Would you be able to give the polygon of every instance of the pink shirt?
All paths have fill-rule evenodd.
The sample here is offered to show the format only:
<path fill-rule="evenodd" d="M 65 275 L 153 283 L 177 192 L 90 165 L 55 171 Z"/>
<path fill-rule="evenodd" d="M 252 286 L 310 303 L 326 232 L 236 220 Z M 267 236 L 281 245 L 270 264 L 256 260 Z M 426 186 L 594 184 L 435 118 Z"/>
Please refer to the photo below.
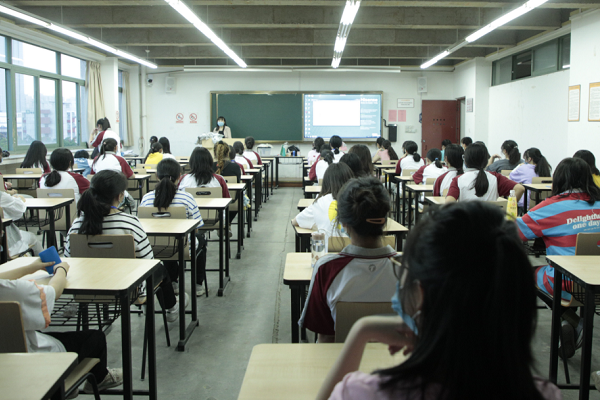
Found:
<path fill-rule="evenodd" d="M 388 150 L 384 149 L 380 149 L 382 150 L 379 150 L 380 159 L 383 161 L 387 161 L 391 159 L 390 158 Z"/>

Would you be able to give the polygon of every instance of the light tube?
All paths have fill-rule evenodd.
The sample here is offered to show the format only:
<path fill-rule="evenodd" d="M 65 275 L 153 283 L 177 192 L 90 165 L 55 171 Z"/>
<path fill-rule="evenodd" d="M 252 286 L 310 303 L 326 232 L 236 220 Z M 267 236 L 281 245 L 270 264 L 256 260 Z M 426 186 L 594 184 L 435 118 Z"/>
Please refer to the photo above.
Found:
<path fill-rule="evenodd" d="M 81 34 L 51 23 L 48 29 L 55 31 L 64 35 L 67 36 L 71 37 L 84 42 L 88 42 L 89 38 Z"/>
<path fill-rule="evenodd" d="M 43 27 L 47 27 L 50 25 L 49 23 L 31 16 L 29 15 L 10 8 L 4 6 L 0 6 L 0 12 L 10 15 L 15 17 L 29 22 Z"/>
<path fill-rule="evenodd" d="M 351 26 L 359 9 L 361 0 L 347 0 L 341 19 L 336 38 L 334 49 L 334 53 L 331 65 L 334 69 L 338 67 L 347 41 L 347 38 L 350 32 Z"/>
<path fill-rule="evenodd" d="M 439 54 L 427 62 L 421 65 L 421 69 L 425 69 L 436 63 L 443 58 L 450 54 L 450 51 L 447 50 Z"/>
<path fill-rule="evenodd" d="M 164 0 L 189 22 L 193 25 L 210 40 L 241 67 L 246 69 L 247 64 L 232 50 L 203 22 L 200 19 L 187 5 L 180 0 Z"/>

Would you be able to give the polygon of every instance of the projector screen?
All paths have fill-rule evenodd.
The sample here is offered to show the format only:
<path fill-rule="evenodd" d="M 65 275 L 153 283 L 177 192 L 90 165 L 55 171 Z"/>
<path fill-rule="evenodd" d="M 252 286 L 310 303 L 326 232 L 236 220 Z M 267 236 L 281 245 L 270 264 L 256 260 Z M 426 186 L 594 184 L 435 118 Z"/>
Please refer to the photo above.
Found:
<path fill-rule="evenodd" d="M 320 136 L 327 140 L 333 135 L 337 135 L 346 140 L 356 140 L 375 139 L 381 135 L 381 117 L 382 93 L 344 93 L 316 94 L 304 93 L 304 140 L 312 140 Z"/>

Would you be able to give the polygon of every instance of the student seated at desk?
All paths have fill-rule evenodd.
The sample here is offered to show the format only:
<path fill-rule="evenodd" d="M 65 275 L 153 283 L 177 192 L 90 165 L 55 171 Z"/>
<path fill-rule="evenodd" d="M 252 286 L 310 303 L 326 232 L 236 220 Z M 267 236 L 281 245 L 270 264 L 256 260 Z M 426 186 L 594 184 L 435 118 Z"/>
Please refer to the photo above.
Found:
<path fill-rule="evenodd" d="M 75 167 L 78 168 L 82 168 L 85 170 L 80 174 L 84 177 L 86 177 L 91 173 L 90 158 L 88 151 L 84 150 L 78 150 L 74 155 Z"/>
<path fill-rule="evenodd" d="M 189 164 L 191 170 L 189 174 L 184 175 L 179 182 L 179 190 L 183 190 L 187 188 L 209 187 L 222 188 L 222 197 L 227 199 L 231 197 L 227 187 L 227 183 L 222 176 L 213 173 L 213 158 L 208 149 L 201 147 L 195 148 L 190 157 Z"/>
<path fill-rule="evenodd" d="M 217 160 L 213 164 L 213 170 L 217 175 L 222 176 L 235 176 L 237 179 L 236 183 L 239 183 L 241 178 L 242 172 L 241 166 L 235 162 L 231 161 L 230 153 L 233 149 L 232 147 L 224 143 L 216 144 L 214 151 Z"/>
<path fill-rule="evenodd" d="M 441 153 L 442 155 L 441 160 L 445 160 L 445 151 L 447 146 L 452 144 L 451 140 L 445 139 L 441 141 Z"/>
<path fill-rule="evenodd" d="M 243 155 L 244 151 L 244 146 L 241 141 L 238 141 L 234 142 L 233 147 L 236 153 L 236 157 L 235 160 L 236 162 L 244 167 L 244 169 L 253 169 L 253 163 L 248 158 Z"/>
<path fill-rule="evenodd" d="M 157 142 L 151 145 L 150 151 L 147 158 L 146 159 L 145 164 L 156 165 L 161 161 L 164 159 L 162 143 Z M 148 169 L 151 167 L 145 167 Z"/>
<path fill-rule="evenodd" d="M 9 257 L 16 256 L 26 251 L 30 248 L 33 250 L 34 255 L 38 255 L 43 249 L 41 243 L 33 232 L 26 231 L 19 229 L 14 223 L 6 226 L 8 250 Z M 21 195 L 16 194 L 12 196 L 5 191 L 0 191 L 0 206 L 3 212 L 2 218 L 9 218 L 16 221 L 22 218 L 27 209 L 26 199 Z"/>
<path fill-rule="evenodd" d="M 324 154 L 326 154 L 327 151 L 331 153 L 331 156 L 329 160 L 326 164 L 327 166 L 331 164 L 333 161 L 333 154 L 331 151 L 331 147 L 327 144 L 323 144 L 320 148 L 320 153 L 316 160 L 312 165 L 309 171 L 309 172 L 308 176 L 311 181 L 317 181 L 318 179 L 316 171 L 317 165 L 322 159 Z M 321 170 L 320 172 L 324 173 L 324 170 L 322 165 L 321 167 L 320 166 Z"/>
<path fill-rule="evenodd" d="M 162 148 L 163 159 L 172 158 L 170 159 L 176 160 L 175 156 L 171 154 L 170 145 L 169 139 L 165 137 L 161 137 L 158 142 L 161 144 Z"/>
<path fill-rule="evenodd" d="M 47 285 L 39 285 L 31 280 L 21 278 L 52 266 L 55 262 L 43 263 L 38 257 L 31 264 L 5 272 L 0 272 L 0 301 L 18 301 L 20 305 L 28 352 L 33 353 L 62 352 L 77 352 L 79 362 L 86 358 L 97 358 L 101 361 L 93 367 L 90 372 L 94 375 L 100 391 L 121 385 L 123 381 L 122 368 L 107 368 L 107 345 L 104 333 L 99 330 L 88 330 L 73 332 L 40 332 L 49 326 L 54 309 L 55 302 L 62 294 L 66 284 L 69 266 L 66 262 L 54 265 L 54 274 Z M 85 393 L 93 393 L 92 387 L 87 381 L 82 388 Z M 27 375 L 27 370 L 22 372 Z"/>
<path fill-rule="evenodd" d="M 594 184 L 590 168 L 584 160 L 575 157 L 562 160 L 557 167 L 553 177 L 552 188 L 552 195 L 534 207 L 521 218 L 516 219 L 521 239 L 526 240 L 541 238 L 545 241 L 547 255 L 575 255 L 576 238 L 578 233 L 600 232 L 600 228 L 596 223 L 596 218 L 600 210 L 600 189 Z M 569 358 L 575 354 L 577 337 L 581 338 L 583 323 L 570 308 L 564 315 L 568 321 L 563 321 L 561 327 L 563 334 L 565 356 Z M 536 268 L 535 272 L 537 287 L 554 297 L 554 268 L 548 265 Z M 568 303 L 572 297 L 569 293 L 561 290 L 561 298 Z M 566 280 L 562 282 L 565 290 Z"/>
<path fill-rule="evenodd" d="M 340 136 L 336 135 L 334 135 L 330 138 L 329 143 L 329 145 L 334 156 L 334 160 L 333 161 L 334 163 L 338 163 L 341 158 L 345 153 L 339 149 L 344 146 L 344 144 Z"/>
<path fill-rule="evenodd" d="M 156 185 L 155 190 L 148 193 L 144 196 L 140 204 L 141 207 L 158 207 L 160 211 L 168 211 L 168 207 L 185 207 L 187 219 L 200 220 L 199 228 L 204 225 L 202 218 L 194 197 L 189 192 L 178 190 L 177 186 L 180 176 L 181 167 L 176 160 L 168 158 L 160 162 L 157 167 L 157 177 L 159 181 Z M 197 278 L 196 295 L 201 296 L 205 294 L 205 289 L 203 286 L 206 264 L 206 241 L 203 233 L 197 230 L 196 237 L 196 264 Z M 178 290 L 179 265 L 178 261 L 162 261 L 169 273 L 175 293 L 178 294 Z"/>
<path fill-rule="evenodd" d="M 83 193 L 77 206 L 78 216 L 74 221 L 67 235 L 64 250 L 64 257 L 70 257 L 70 233 L 89 235 L 110 234 L 120 235 L 125 234 L 133 236 L 135 244 L 135 252 L 136 258 L 145 259 L 154 259 L 153 252 L 146 233 L 137 217 L 120 211 L 117 207 L 123 200 L 128 182 L 122 173 L 111 170 L 103 170 L 96 174 L 91 181 L 90 188 Z M 163 292 L 163 300 L 160 307 L 167 310 L 167 321 L 172 322 L 177 321 L 179 314 L 179 308 L 166 267 L 162 266 L 158 270 L 155 279 L 156 283 L 162 280 L 160 287 Z M 186 307 L 188 297 L 186 292 Z"/>
<path fill-rule="evenodd" d="M 339 190 L 337 204 L 337 217 L 335 224 L 340 224 L 351 239 L 351 245 L 347 246 L 338 254 L 325 256 L 319 259 L 315 265 L 306 302 L 299 324 L 318 334 L 318 343 L 333 342 L 335 333 L 336 304 L 341 301 L 351 301 L 380 302 L 389 301 L 396 288 L 391 259 L 397 253 L 389 246 L 384 246 L 382 239 L 384 227 L 390 207 L 389 195 L 381 183 L 374 177 L 352 178 Z"/>
<path fill-rule="evenodd" d="M 234 149 L 231 145 L 228 145 L 229 151 L 229 156 L 231 164 L 237 165 L 239 168 L 241 172 L 241 173 L 240 178 L 241 176 L 241 175 L 245 175 L 245 171 L 243 165 L 240 164 L 235 161 L 236 155 L 236 153 Z M 217 169 L 215 168 L 214 168 L 215 170 Z"/>
<path fill-rule="evenodd" d="M 331 165 L 327 170 L 323 179 L 321 190 L 317 198 L 313 203 L 298 214 L 292 221 L 293 225 L 308 229 L 315 227 L 318 231 L 325 232 L 325 250 L 327 253 L 328 241 L 329 237 L 334 236 L 348 236 L 339 229 L 335 227 L 335 221 L 337 214 L 337 200 L 339 192 L 345 183 L 354 177 L 353 173 L 345 163 L 341 162 L 340 163 Z"/>
<path fill-rule="evenodd" d="M 378 150 L 378 151 L 373 158 L 372 161 L 374 163 L 379 161 L 398 160 L 398 156 L 392 146 L 391 141 L 387 140 L 383 140 L 382 144 L 382 148 Z"/>
<path fill-rule="evenodd" d="M 117 146 L 117 141 L 111 138 L 107 138 L 102 144 L 99 155 L 94 160 L 92 164 L 92 175 L 104 170 L 110 170 L 120 172 L 124 174 L 126 178 L 130 178 L 133 174 L 131 168 L 125 159 L 115 153 Z"/>
<path fill-rule="evenodd" d="M 363 166 L 360 159 L 357 154 L 351 153 L 347 153 L 341 157 L 340 162 L 347 165 L 353 173 L 353 177 L 357 178 L 363 176 L 367 176 L 364 171 Z M 334 165 L 336 164 L 331 164 Z"/>
<path fill-rule="evenodd" d="M 483 170 L 486 167 L 488 150 L 483 144 L 473 143 L 466 148 L 464 156 L 464 163 L 466 167 L 463 174 L 454 178 L 451 183 L 446 199 L 446 203 L 461 201 L 496 201 L 499 196 L 509 196 L 511 192 L 514 188 L 517 200 L 521 198 L 524 192 L 524 187 L 521 185 L 496 172 L 490 172 Z"/>
<path fill-rule="evenodd" d="M 60 148 L 53 151 L 51 155 L 50 162 L 54 170 L 51 173 L 43 175 L 39 182 L 40 189 L 73 189 L 75 198 L 75 205 L 79 201 L 81 194 L 85 192 L 89 187 L 89 180 L 82 175 L 77 173 L 71 172 L 74 162 L 74 158 L 72 152 L 68 149 L 64 148 Z"/>
<path fill-rule="evenodd" d="M 253 165 L 262 165 L 262 161 L 259 154 L 253 150 L 254 144 L 255 146 L 255 141 L 253 137 L 249 136 L 245 138 L 245 146 L 246 148 L 243 153 L 243 157 L 244 157 L 250 161 Z"/>
<path fill-rule="evenodd" d="M 417 153 L 418 149 L 418 145 L 413 141 L 406 141 L 403 145 L 404 155 L 402 159 L 397 163 L 396 168 L 396 174 L 401 175 L 403 170 L 409 169 L 410 170 L 417 170 L 424 165 L 424 161 L 421 156 Z"/>
<path fill-rule="evenodd" d="M 348 154 L 356 154 L 359 158 L 362 164 L 363 172 L 365 176 L 374 176 L 374 168 L 369 149 L 366 145 L 358 144 L 353 146 L 349 149 Z"/>
<path fill-rule="evenodd" d="M 317 160 L 320 154 L 321 147 L 325 144 L 325 143 L 322 137 L 317 137 L 313 142 L 312 146 L 314 147 L 311 149 L 307 155 L 308 166 L 311 167 Z"/>
<path fill-rule="evenodd" d="M 318 161 L 313 165 L 314 169 L 314 174 L 312 166 L 309 173 L 309 177 L 312 181 L 316 179 L 319 182 L 321 182 L 323 178 L 326 171 L 330 165 L 334 164 L 334 155 L 332 151 L 327 149 L 327 145 L 323 145 L 321 152 L 321 155 Z"/>
<path fill-rule="evenodd" d="M 426 158 L 426 164 L 417 170 L 413 175 L 414 180 L 415 184 L 426 184 L 428 178 L 437 178 L 447 172 L 447 169 L 442 165 L 441 158 L 441 151 L 437 149 L 433 148 L 428 151 Z"/>
<path fill-rule="evenodd" d="M 464 173 L 463 168 L 464 159 L 463 161 L 464 150 L 461 146 L 453 144 L 447 144 L 445 150 L 445 161 L 448 171 L 437 178 L 434 184 L 433 196 L 440 196 L 444 195 L 444 191 L 449 189 L 451 183 L 454 178 Z"/>
<path fill-rule="evenodd" d="M 463 149 L 464 150 L 466 150 L 467 147 L 473 143 L 473 140 L 469 137 L 463 137 L 460 142 Z"/>
<path fill-rule="evenodd" d="M 586 150 L 580 150 L 575 153 L 573 157 L 583 159 L 588 164 L 591 169 L 594 182 L 596 186 L 600 187 L 600 172 L 595 164 L 595 156 L 590 151 Z"/>
<path fill-rule="evenodd" d="M 423 219 L 407 237 L 401 266 L 393 265 L 395 292 L 391 298 L 393 309 L 399 316 L 370 316 L 358 320 L 351 329 L 340 355 L 328 375 L 318 395 L 317 400 L 366 399 L 388 400 L 439 399 L 449 400 L 468 399 L 504 400 L 508 399 L 557 400 L 562 398 L 560 390 L 553 384 L 532 375 L 533 359 L 531 344 L 534 335 L 536 316 L 536 297 L 530 263 L 512 223 L 507 221 L 499 208 L 480 203 L 460 204 L 439 208 Z M 392 354 L 402 351 L 410 357 L 401 364 L 369 374 L 357 371 L 367 342 L 379 342 L 387 345 Z"/>
<path fill-rule="evenodd" d="M 146 164 L 146 161 L 149 155 L 151 154 L 152 150 L 152 146 L 153 144 L 158 142 L 158 138 L 155 136 L 151 136 L 150 139 L 150 145 L 149 150 L 145 158 L 143 163 Z"/>
<path fill-rule="evenodd" d="M 524 163 L 524 159 L 521 159 L 517 143 L 512 140 L 506 140 L 501 147 L 501 151 L 504 157 L 504 158 L 497 154 L 490 157 L 489 158 L 486 170 L 492 172 L 501 173 L 502 170 L 513 170 L 520 164 Z"/>
<path fill-rule="evenodd" d="M 510 172 L 509 179 L 521 184 L 531 184 L 534 177 L 551 177 L 551 167 L 544 156 L 543 156 L 538 148 L 529 148 L 523 154 L 525 163 L 518 166 Z M 521 198 L 518 203 L 519 208 L 523 208 L 525 199 Z M 530 192 L 528 192 L 527 205 L 528 203 L 527 209 L 529 208 Z"/>
<path fill-rule="evenodd" d="M 50 167 L 46 159 L 47 153 L 47 149 L 45 145 L 40 141 L 34 140 L 30 145 L 28 149 L 24 159 L 19 168 L 41 168 L 43 173 L 50 173 L 51 171 Z"/>

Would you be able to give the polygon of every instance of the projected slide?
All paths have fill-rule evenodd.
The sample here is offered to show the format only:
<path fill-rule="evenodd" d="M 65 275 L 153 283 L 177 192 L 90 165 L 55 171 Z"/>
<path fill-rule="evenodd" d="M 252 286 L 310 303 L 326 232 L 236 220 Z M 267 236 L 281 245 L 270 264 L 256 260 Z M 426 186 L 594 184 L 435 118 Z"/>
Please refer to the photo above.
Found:
<path fill-rule="evenodd" d="M 368 139 L 380 137 L 381 131 L 381 94 L 304 94 L 304 138 L 310 140 L 319 137 L 326 139 L 334 135 L 338 135 L 344 139 Z"/>

